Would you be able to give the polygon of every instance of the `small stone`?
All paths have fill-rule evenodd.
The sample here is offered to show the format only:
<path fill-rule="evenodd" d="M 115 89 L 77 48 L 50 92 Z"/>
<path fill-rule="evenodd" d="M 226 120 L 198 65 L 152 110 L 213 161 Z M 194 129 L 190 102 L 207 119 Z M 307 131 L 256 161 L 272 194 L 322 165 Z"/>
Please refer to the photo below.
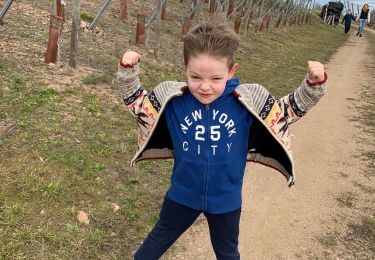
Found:
<path fill-rule="evenodd" d="M 83 21 L 81 21 L 80 24 L 80 28 L 83 29 L 88 28 L 87 22 Z"/>
<path fill-rule="evenodd" d="M 83 211 L 78 211 L 77 218 L 78 222 L 83 223 L 81 224 L 89 225 L 90 221 L 88 217 L 87 213 L 86 213 Z"/>
<path fill-rule="evenodd" d="M 112 202 L 111 207 L 114 212 L 117 212 L 120 208 L 120 206 L 115 203 L 113 203 Z"/>

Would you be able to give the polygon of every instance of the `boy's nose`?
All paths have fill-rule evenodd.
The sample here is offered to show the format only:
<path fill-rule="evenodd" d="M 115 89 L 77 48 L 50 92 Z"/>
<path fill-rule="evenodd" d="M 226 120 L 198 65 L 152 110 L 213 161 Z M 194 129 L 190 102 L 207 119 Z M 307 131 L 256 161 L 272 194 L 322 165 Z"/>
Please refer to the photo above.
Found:
<path fill-rule="evenodd" d="M 210 83 L 208 82 L 204 82 L 202 83 L 200 88 L 203 90 L 209 90 L 210 88 Z"/>

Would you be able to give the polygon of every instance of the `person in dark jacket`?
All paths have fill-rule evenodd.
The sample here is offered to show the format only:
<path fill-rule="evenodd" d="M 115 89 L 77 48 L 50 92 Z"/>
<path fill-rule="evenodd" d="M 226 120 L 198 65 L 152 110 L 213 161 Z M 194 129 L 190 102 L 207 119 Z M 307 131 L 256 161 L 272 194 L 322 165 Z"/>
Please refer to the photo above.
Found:
<path fill-rule="evenodd" d="M 295 122 L 314 106 L 325 93 L 327 76 L 321 63 L 316 61 L 308 61 L 308 72 L 300 87 L 290 94 L 276 100 L 265 88 L 257 84 L 241 84 L 234 74 L 239 65 L 234 61 L 234 56 L 239 47 L 239 38 L 234 31 L 221 24 L 204 23 L 197 26 L 183 38 L 183 52 L 187 82 L 165 81 L 149 92 L 141 84 L 138 77 L 140 56 L 136 51 L 126 51 L 118 66 L 117 78 L 122 99 L 129 110 L 137 119 L 139 149 L 132 161 L 132 165 L 140 160 L 174 158 L 170 187 L 165 197 L 157 223 L 135 254 L 134 260 L 158 260 L 176 240 L 190 227 L 200 214 L 204 214 L 209 225 L 211 241 L 217 259 L 222 260 L 240 259 L 238 248 L 239 227 L 241 211 L 243 177 L 247 161 L 258 162 L 278 170 L 287 178 L 289 186 L 294 184 L 294 167 L 288 125 Z"/>
<path fill-rule="evenodd" d="M 346 23 L 343 25 L 345 26 L 344 29 L 345 34 L 349 32 L 351 25 L 352 20 L 355 20 L 355 18 L 352 14 L 351 10 L 349 8 L 348 10 L 343 18 L 342 23 Z"/>
<path fill-rule="evenodd" d="M 360 22 L 359 23 L 359 26 L 358 31 L 356 35 L 357 36 L 362 37 L 363 32 L 367 22 L 370 22 L 369 7 L 368 3 L 364 4 L 362 8 L 359 16 L 357 17 L 356 21 Z"/>

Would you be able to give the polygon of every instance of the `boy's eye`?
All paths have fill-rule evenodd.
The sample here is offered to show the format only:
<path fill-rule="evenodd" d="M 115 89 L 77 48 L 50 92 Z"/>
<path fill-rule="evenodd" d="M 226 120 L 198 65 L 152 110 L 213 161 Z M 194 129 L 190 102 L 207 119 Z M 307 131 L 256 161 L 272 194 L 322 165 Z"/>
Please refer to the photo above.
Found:
<path fill-rule="evenodd" d="M 191 78 L 195 79 L 199 79 L 199 77 L 197 76 L 193 76 L 195 75 L 191 76 Z"/>
<path fill-rule="evenodd" d="M 218 78 L 214 78 L 214 80 L 222 80 L 222 78 L 216 77 Z"/>

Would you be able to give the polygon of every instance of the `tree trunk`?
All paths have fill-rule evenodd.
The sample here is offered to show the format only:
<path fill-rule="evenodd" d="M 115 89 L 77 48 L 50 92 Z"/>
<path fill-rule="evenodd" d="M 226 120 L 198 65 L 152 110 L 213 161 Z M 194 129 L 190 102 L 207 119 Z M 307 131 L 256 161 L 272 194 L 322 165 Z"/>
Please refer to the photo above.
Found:
<path fill-rule="evenodd" d="M 143 14 L 138 14 L 137 16 L 137 20 L 136 37 L 136 46 L 144 46 L 145 44 L 145 15 Z"/>
<path fill-rule="evenodd" d="M 128 20 L 128 7 L 127 0 L 120 0 L 120 8 L 119 19 L 124 22 Z"/>

